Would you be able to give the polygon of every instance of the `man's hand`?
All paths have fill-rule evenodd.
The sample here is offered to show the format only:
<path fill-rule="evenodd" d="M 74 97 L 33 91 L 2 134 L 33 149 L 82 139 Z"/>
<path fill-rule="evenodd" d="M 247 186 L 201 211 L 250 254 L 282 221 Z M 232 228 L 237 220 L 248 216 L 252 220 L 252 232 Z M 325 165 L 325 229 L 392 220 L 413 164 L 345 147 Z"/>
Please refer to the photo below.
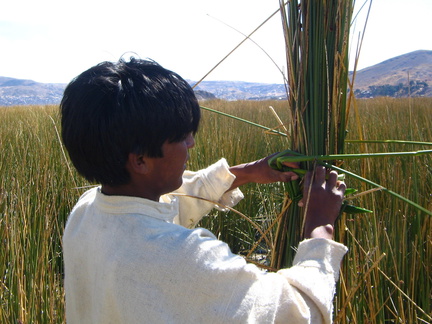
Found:
<path fill-rule="evenodd" d="M 334 224 L 339 214 L 344 197 L 346 186 L 344 182 L 337 180 L 338 173 L 334 171 L 329 172 L 326 181 L 326 169 L 321 166 L 317 166 L 314 171 L 308 173 L 305 177 L 304 182 L 303 197 L 299 204 L 305 208 L 305 225 L 304 238 L 323 238 L 332 239 L 333 235 L 333 230 Z"/>
<path fill-rule="evenodd" d="M 231 190 L 247 183 L 256 183 L 265 184 L 277 182 L 284 182 L 296 180 L 300 177 L 297 174 L 291 171 L 287 172 L 283 172 L 272 169 L 268 164 L 268 160 L 274 155 L 255 161 L 249 163 L 241 164 L 236 166 L 230 167 L 230 171 L 237 177 L 229 190 Z M 292 162 L 289 166 L 293 168 L 298 168 L 298 164 Z"/>

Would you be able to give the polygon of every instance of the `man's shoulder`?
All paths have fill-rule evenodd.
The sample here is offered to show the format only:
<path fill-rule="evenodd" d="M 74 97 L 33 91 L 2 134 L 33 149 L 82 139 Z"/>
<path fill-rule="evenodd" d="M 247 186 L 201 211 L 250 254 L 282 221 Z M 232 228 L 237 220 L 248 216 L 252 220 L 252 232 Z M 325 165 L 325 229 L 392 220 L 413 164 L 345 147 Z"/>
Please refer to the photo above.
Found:
<path fill-rule="evenodd" d="M 79 198 L 75 206 L 73 207 L 75 208 L 81 205 L 86 204 L 94 200 L 98 191 L 100 191 L 100 186 L 94 186 L 83 193 Z"/>

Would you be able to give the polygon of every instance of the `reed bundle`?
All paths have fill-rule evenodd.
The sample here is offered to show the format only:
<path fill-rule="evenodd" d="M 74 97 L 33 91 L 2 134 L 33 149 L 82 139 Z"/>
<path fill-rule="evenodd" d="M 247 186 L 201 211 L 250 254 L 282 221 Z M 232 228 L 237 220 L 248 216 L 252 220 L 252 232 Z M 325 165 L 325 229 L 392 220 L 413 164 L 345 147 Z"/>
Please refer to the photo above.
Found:
<path fill-rule="evenodd" d="M 346 0 L 334 0 L 328 1 L 322 0 L 312 1 L 279 1 L 286 46 L 288 103 L 291 114 L 290 131 L 288 135 L 290 149 L 306 156 L 313 156 L 337 154 L 343 153 L 346 130 L 346 118 L 349 108 L 347 104 L 348 72 L 348 55 L 350 27 L 354 1 Z M 298 181 L 287 184 L 287 199 L 285 203 L 286 207 L 279 226 L 276 244 L 272 258 L 272 266 L 276 268 L 286 267 L 291 264 L 294 253 L 291 247 L 296 246 L 301 238 L 301 217 L 297 203 L 301 195 L 300 187 Z M 311 162 L 301 161 L 301 169 L 311 169 Z"/>

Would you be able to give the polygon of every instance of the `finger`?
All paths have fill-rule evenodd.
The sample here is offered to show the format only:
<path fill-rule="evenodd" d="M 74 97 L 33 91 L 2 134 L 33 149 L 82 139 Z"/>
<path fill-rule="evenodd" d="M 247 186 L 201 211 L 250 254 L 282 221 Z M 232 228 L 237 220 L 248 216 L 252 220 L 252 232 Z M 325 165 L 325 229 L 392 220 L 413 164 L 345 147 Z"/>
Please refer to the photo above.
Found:
<path fill-rule="evenodd" d="M 338 175 L 336 171 L 330 171 L 328 175 L 328 178 L 326 182 L 326 189 L 331 190 L 336 186 Z"/>
<path fill-rule="evenodd" d="M 308 190 L 311 184 L 312 176 L 313 176 L 313 172 L 309 171 L 310 172 L 307 172 L 304 178 L 304 192 L 306 193 Z"/>
<path fill-rule="evenodd" d="M 293 172 L 286 172 L 285 174 L 287 178 L 287 181 L 293 181 L 299 179 L 299 178 L 298 174 L 297 174 Z"/>
<path fill-rule="evenodd" d="M 315 177 L 314 182 L 319 185 L 323 185 L 325 183 L 326 179 L 326 171 L 324 167 L 322 166 L 317 166 L 315 169 L 314 174 L 315 172 Z"/>
<path fill-rule="evenodd" d="M 304 205 L 304 199 L 303 198 L 298 202 L 298 206 L 300 207 L 303 207 Z"/>
<path fill-rule="evenodd" d="M 288 167 L 294 168 L 298 168 L 300 167 L 299 163 L 295 162 L 282 162 L 281 164 Z"/>
<path fill-rule="evenodd" d="M 336 186 L 336 188 L 344 194 L 346 189 L 346 185 L 345 182 L 341 181 L 337 181 Z"/>
<path fill-rule="evenodd" d="M 297 180 L 299 177 L 296 173 L 292 172 L 283 172 L 277 171 L 279 172 L 277 181 L 287 182 L 295 180 Z"/>

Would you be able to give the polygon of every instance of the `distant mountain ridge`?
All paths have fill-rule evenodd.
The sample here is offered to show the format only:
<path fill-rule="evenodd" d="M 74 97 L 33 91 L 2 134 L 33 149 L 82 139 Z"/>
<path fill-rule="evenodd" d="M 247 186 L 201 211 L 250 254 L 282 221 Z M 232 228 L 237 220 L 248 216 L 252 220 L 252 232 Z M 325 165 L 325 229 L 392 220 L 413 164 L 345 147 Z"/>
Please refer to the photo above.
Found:
<path fill-rule="evenodd" d="M 375 65 L 356 72 L 354 92 L 358 98 L 369 98 L 379 96 L 403 97 L 407 95 L 432 97 L 432 51 L 420 50 L 392 58 Z M 195 92 L 199 100 L 205 100 L 217 98 L 227 100 L 280 100 L 286 98 L 285 84 L 273 84 L 236 81 L 203 81 L 196 87 Z M 48 83 L 40 83 L 30 80 L 15 79 L 10 77 L 0 77 L 0 106 L 23 105 L 56 104 L 60 102 L 66 84 Z M 192 85 L 196 82 L 188 81 Z"/>
<path fill-rule="evenodd" d="M 396 92 L 392 95 L 389 93 L 380 95 L 387 95 L 400 97 L 409 95 L 402 90 L 410 90 L 410 95 L 415 96 L 421 96 L 432 97 L 432 51 L 426 50 L 419 50 L 413 52 L 398 56 L 361 70 L 357 71 L 354 86 L 358 98 L 360 94 L 371 94 L 374 90 L 385 90 L 386 88 L 390 91 L 393 88 Z M 397 91 L 399 87 L 399 94 Z"/>
<path fill-rule="evenodd" d="M 66 84 L 52 83 L 40 83 L 30 80 L 17 79 L 6 77 L 0 77 L 0 106 L 23 105 L 58 104 L 61 100 Z"/>
<path fill-rule="evenodd" d="M 239 81 L 203 81 L 194 89 L 212 93 L 217 98 L 228 100 L 280 100 L 286 98 L 286 89 L 284 84 L 275 84 L 259 83 Z M 192 86 L 196 82 L 189 81 Z"/>

